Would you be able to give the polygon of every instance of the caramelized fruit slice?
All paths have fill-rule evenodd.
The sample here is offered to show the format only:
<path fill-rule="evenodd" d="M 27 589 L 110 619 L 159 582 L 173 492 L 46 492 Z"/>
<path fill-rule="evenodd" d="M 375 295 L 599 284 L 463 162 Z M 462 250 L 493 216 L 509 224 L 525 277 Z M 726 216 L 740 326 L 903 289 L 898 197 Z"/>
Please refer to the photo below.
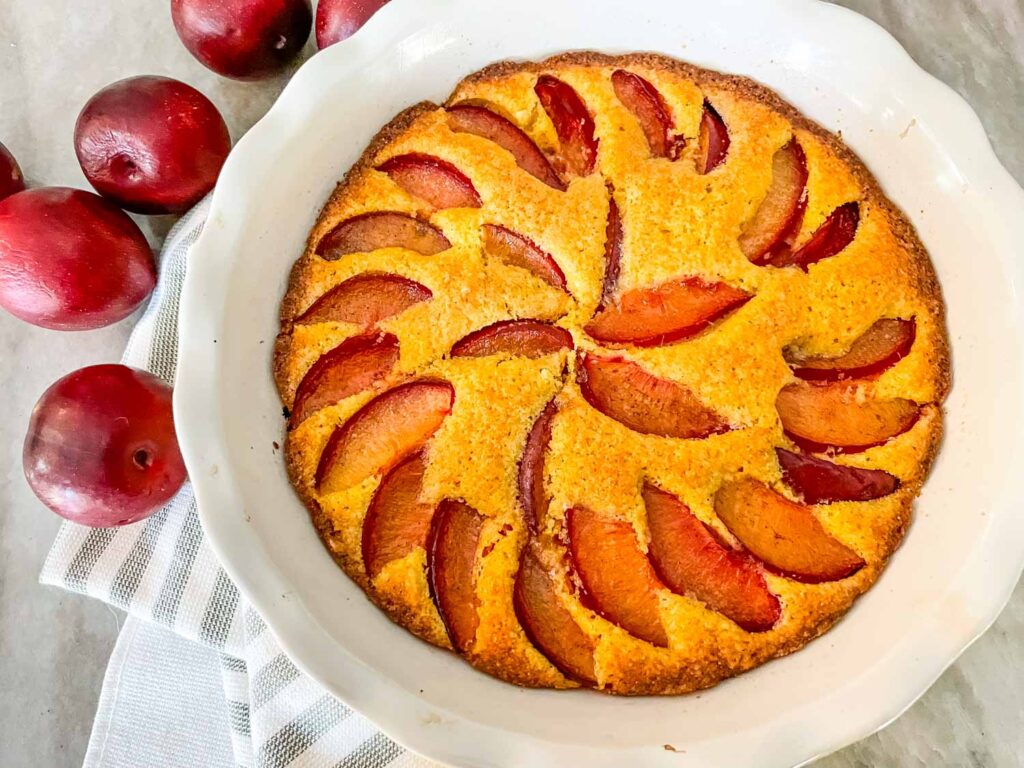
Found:
<path fill-rule="evenodd" d="M 525 550 L 515 582 L 513 594 L 513 605 L 518 619 L 531 643 L 563 674 L 584 684 L 596 684 L 593 655 L 594 644 L 575 622 L 569 612 L 562 604 L 555 589 L 555 583 L 535 553 L 533 546 L 528 546 Z"/>
<path fill-rule="evenodd" d="M 879 374 L 899 361 L 909 353 L 916 335 L 916 323 L 914 319 L 909 320 L 884 318 L 877 321 L 863 334 L 854 341 L 846 353 L 834 358 L 804 358 L 787 350 L 784 356 L 797 377 L 809 381 L 833 382 L 845 379 L 862 378 Z"/>
<path fill-rule="evenodd" d="M 609 210 L 606 223 L 605 261 L 605 272 L 603 280 L 600 308 L 607 306 L 612 300 L 617 288 L 620 275 L 624 232 L 621 216 L 610 185 L 608 189 L 609 199 Z"/>
<path fill-rule="evenodd" d="M 330 351 L 321 356 L 308 371 L 297 388 L 290 420 L 290 428 L 296 426 L 319 409 L 336 403 L 361 391 L 379 386 L 387 380 L 399 358 L 399 343 L 397 338 L 391 334 L 359 336 L 347 339 Z"/>
<path fill-rule="evenodd" d="M 595 128 L 593 119 L 577 92 L 565 82 L 549 75 L 540 75 L 535 86 L 535 92 L 542 106 L 553 124 L 561 145 L 561 158 L 568 172 L 576 176 L 586 176 L 595 170 L 598 142 L 594 135 Z"/>
<path fill-rule="evenodd" d="M 772 168 L 772 179 L 766 196 L 751 219 L 744 225 L 739 238 L 740 248 L 749 260 L 756 264 L 763 264 L 788 233 L 793 230 L 795 217 L 803 212 L 804 206 L 800 205 L 805 192 L 808 173 L 804 153 L 798 141 L 794 138 L 773 155 Z"/>
<path fill-rule="evenodd" d="M 418 450 L 439 428 L 453 407 L 455 394 L 452 386 L 445 381 L 423 380 L 408 383 L 389 390 L 370 401 L 331 434 L 320 458 L 315 479 L 317 491 L 327 494 L 345 490 L 376 474 L 387 471 L 408 455 Z"/>
<path fill-rule="evenodd" d="M 388 174 L 395 183 L 411 195 L 422 199 L 435 208 L 439 209 L 454 208 L 479 208 L 483 204 L 471 180 L 452 164 L 434 156 L 420 153 L 410 153 L 393 157 L 378 166 L 377 170 Z"/>
<path fill-rule="evenodd" d="M 525 171 L 552 188 L 562 191 L 566 188 L 548 160 L 530 137 L 511 121 L 483 106 L 468 104 L 459 104 L 447 109 L 449 126 L 453 131 L 468 133 L 490 140 L 513 155 L 517 165 Z"/>
<path fill-rule="evenodd" d="M 703 522 L 679 499 L 647 483 L 642 490 L 650 534 L 648 555 L 658 576 L 665 585 L 678 594 L 691 596 L 705 603 L 707 607 L 729 618 L 746 631 L 759 632 L 771 629 L 781 615 L 779 599 L 770 591 L 759 568 L 741 553 L 725 547 Z"/>
<path fill-rule="evenodd" d="M 551 256 L 526 237 L 501 226 L 486 223 L 483 227 L 483 251 L 487 257 L 496 259 L 505 264 L 527 270 L 546 282 L 559 289 L 566 290 L 566 280 L 563 272 Z"/>
<path fill-rule="evenodd" d="M 696 276 L 669 281 L 653 288 L 635 289 L 625 292 L 611 304 L 601 309 L 588 324 L 585 329 L 591 337 L 601 342 L 642 346 L 657 346 L 671 343 L 694 335 L 743 305 L 751 298 L 750 294 L 721 282 L 709 283 Z"/>
<path fill-rule="evenodd" d="M 606 358 L 584 353 L 578 363 L 578 379 L 583 396 L 593 408 L 639 433 L 679 438 L 701 438 L 728 431 L 732 428 L 721 416 L 703 404 L 690 389 L 679 383 L 654 376 L 635 363 L 619 358 Z"/>
<path fill-rule="evenodd" d="M 784 230 L 779 236 L 771 251 L 758 263 L 762 265 L 767 264 L 774 266 L 780 266 L 778 262 L 789 254 L 800 233 L 807 207 L 808 196 L 805 190 L 798 203 L 797 207 Z"/>
<path fill-rule="evenodd" d="M 371 212 L 352 217 L 340 223 L 321 239 L 316 248 L 316 254 L 329 261 L 336 260 L 347 254 L 369 252 L 390 247 L 400 247 L 415 251 L 427 256 L 434 255 L 451 247 L 450 242 L 439 229 L 410 215 L 396 212 Z"/>
<path fill-rule="evenodd" d="M 634 115 L 645 135 L 653 156 L 676 160 L 685 145 L 685 138 L 681 135 L 674 135 L 674 123 L 663 97 L 651 83 L 639 75 L 621 69 L 614 72 L 611 79 L 617 98 Z"/>
<path fill-rule="evenodd" d="M 858 229 L 860 215 L 858 202 L 850 202 L 835 209 L 807 243 L 795 252 L 784 249 L 773 255 L 767 263 L 777 267 L 797 266 L 806 271 L 809 265 L 838 254 L 852 242 Z"/>
<path fill-rule="evenodd" d="M 702 174 L 708 174 L 725 160 L 730 144 L 730 136 L 725 122 L 709 101 L 704 100 L 702 118 L 699 131 L 698 149 L 696 162 L 698 172 Z"/>
<path fill-rule="evenodd" d="M 776 407 L 786 435 L 803 449 L 812 452 L 855 453 L 885 443 L 890 439 L 907 431 L 915 424 L 920 414 L 920 407 L 911 400 L 858 398 L 856 389 L 842 384 L 820 386 L 801 384 L 792 384 L 783 388 L 777 398 Z"/>
<path fill-rule="evenodd" d="M 529 529 L 533 535 L 537 532 L 539 522 L 546 513 L 549 502 L 544 486 L 544 462 L 552 431 L 552 423 L 557 412 L 557 407 L 553 400 L 548 403 L 534 423 L 528 435 L 517 472 L 518 500 Z"/>
<path fill-rule="evenodd" d="M 493 355 L 502 355 L 515 357 L 538 358 L 564 350 L 572 349 L 574 345 L 571 334 L 563 328 L 535 320 L 510 320 L 499 322 L 469 334 L 454 345 L 451 351 L 452 357 L 483 357 Z"/>
<path fill-rule="evenodd" d="M 479 619 L 477 614 L 478 602 L 475 589 L 476 575 L 476 555 L 484 518 L 473 509 L 462 502 L 446 499 L 440 503 L 434 514 L 428 541 L 427 575 L 430 592 L 454 648 L 461 653 L 467 652 L 473 643 Z"/>
<path fill-rule="evenodd" d="M 809 504 L 827 504 L 838 501 L 868 501 L 889 495 L 899 488 L 900 482 L 898 478 L 884 471 L 846 466 L 780 448 L 775 448 L 784 481 Z"/>
<path fill-rule="evenodd" d="M 605 518 L 584 507 L 568 509 L 566 518 L 572 566 L 582 586 L 580 597 L 583 604 L 636 637 L 658 646 L 667 647 L 668 640 L 660 619 L 658 590 L 661 586 L 648 560 L 639 548 L 634 528 L 627 522 Z"/>
<path fill-rule="evenodd" d="M 826 532 L 809 507 L 790 501 L 761 483 L 750 479 L 725 484 L 715 497 L 715 510 L 720 519 L 750 552 L 780 574 L 802 582 L 815 583 L 843 579 L 859 571 L 866 564 L 860 556 Z"/>
<path fill-rule="evenodd" d="M 397 275 L 365 273 L 348 279 L 331 289 L 314 302 L 295 322 L 301 324 L 329 322 L 345 322 L 369 328 L 391 317 L 398 315 L 414 305 L 431 299 L 433 295 L 429 289 L 419 283 Z"/>
<path fill-rule="evenodd" d="M 433 512 L 431 505 L 422 503 L 420 497 L 425 466 L 425 455 L 419 451 L 396 465 L 384 476 L 369 505 L 362 527 L 362 558 L 368 578 L 372 581 L 388 563 L 406 556 L 418 547 L 426 548 Z"/>

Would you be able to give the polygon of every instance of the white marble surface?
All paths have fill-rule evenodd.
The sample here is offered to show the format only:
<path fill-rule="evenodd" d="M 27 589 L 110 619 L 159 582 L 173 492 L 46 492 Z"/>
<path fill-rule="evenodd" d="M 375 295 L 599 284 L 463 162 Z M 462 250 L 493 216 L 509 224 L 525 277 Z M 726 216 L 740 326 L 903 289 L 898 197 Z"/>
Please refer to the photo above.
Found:
<path fill-rule="evenodd" d="M 81 765 L 104 668 L 120 624 L 120 615 L 99 603 L 38 586 L 36 579 L 58 521 L 37 503 L 23 480 L 19 454 L 31 404 L 49 383 L 64 373 L 84 365 L 117 360 L 133 321 L 82 334 L 62 334 L 29 327 L 0 312 L 0 389 L 7 401 L 0 418 L 0 766 L 7 768 L 64 768 Z M 168 74 L 192 83 L 218 103 L 237 139 L 269 106 L 287 78 L 253 85 L 221 80 L 190 58 L 172 31 L 168 0 L 0 0 L 0 139 L 17 155 L 31 183 L 87 186 L 74 158 L 71 137 L 78 110 L 91 94 L 114 79 L 136 74 Z M 935 767 L 1015 768 L 1024 764 L 1024 587 L 1019 586 L 1002 618 L 907 713 L 886 730 L 817 763 L 820 768 Z M 1018 180 L 1024 181 L 1024 138 L 1018 124 L 1024 99 L 1024 0 L 842 0 L 842 4 L 864 13 L 888 28 L 924 67 L 962 93 L 980 114 L 1000 158 Z M 156 218 L 145 223 L 156 244 L 171 222 Z M 194 765 L 185 754 L 181 766 Z"/>

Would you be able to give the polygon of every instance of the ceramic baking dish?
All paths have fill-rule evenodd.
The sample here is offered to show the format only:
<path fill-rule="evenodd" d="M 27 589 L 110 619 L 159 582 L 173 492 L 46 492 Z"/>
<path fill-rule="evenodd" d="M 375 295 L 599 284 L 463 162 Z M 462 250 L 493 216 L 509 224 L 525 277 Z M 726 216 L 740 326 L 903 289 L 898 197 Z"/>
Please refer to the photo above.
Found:
<path fill-rule="evenodd" d="M 227 570 L 301 669 L 412 750 L 459 766 L 794 766 L 836 749 L 882 727 L 908 707 L 995 617 L 1008 598 L 1024 563 L 1024 517 L 1019 510 L 1023 396 L 1024 194 L 995 158 L 977 117 L 955 93 L 922 71 L 887 33 L 851 11 L 811 0 L 632 1 L 571 0 L 393 0 L 355 37 L 316 56 L 297 73 L 274 108 L 238 143 L 218 182 L 208 223 L 191 256 L 180 312 L 181 351 L 174 405 L 180 438 L 207 535 Z M 537 58 L 576 48 L 609 52 L 654 51 L 764 82 L 831 131 L 839 131 L 913 221 L 933 258 L 947 301 L 954 370 L 945 441 L 904 544 L 878 583 L 831 632 L 805 649 L 696 696 L 625 699 L 593 693 L 522 690 L 480 674 L 451 654 L 428 646 L 390 622 L 332 562 L 288 483 L 278 450 L 285 426 L 271 376 L 271 356 L 287 274 L 330 191 L 382 124 L 401 109 L 422 99 L 442 100 L 461 77 L 499 58 Z"/>

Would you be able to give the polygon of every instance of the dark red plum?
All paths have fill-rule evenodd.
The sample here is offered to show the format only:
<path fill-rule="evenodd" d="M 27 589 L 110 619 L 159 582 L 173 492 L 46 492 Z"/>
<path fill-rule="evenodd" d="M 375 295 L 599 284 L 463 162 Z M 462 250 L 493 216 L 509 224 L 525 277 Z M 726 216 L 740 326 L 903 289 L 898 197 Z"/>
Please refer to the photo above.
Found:
<path fill-rule="evenodd" d="M 33 410 L 23 450 L 23 464 L 27 481 L 40 500 L 54 512 L 77 523 L 95 527 L 117 526 L 143 520 L 169 501 L 183 485 L 187 473 L 178 447 L 172 413 L 172 389 L 165 382 L 149 373 L 121 365 L 111 364 L 82 368 L 57 381 L 44 393 Z"/>
<path fill-rule="evenodd" d="M 0 201 L 0 306 L 28 323 L 55 330 L 87 330 L 109 325 L 129 315 L 150 295 L 157 281 L 153 254 L 144 236 L 132 219 L 115 205 L 92 193 L 68 188 L 52 187 L 29 190 Z"/>
<path fill-rule="evenodd" d="M 231 141 L 227 126 L 214 104 L 201 93 L 185 83 L 166 77 L 144 76 L 129 78 L 109 85 L 90 99 L 79 116 L 75 132 L 75 148 L 83 172 L 96 190 L 122 207 L 137 213 L 156 214 L 183 213 L 201 200 L 213 187 L 231 148 Z"/>

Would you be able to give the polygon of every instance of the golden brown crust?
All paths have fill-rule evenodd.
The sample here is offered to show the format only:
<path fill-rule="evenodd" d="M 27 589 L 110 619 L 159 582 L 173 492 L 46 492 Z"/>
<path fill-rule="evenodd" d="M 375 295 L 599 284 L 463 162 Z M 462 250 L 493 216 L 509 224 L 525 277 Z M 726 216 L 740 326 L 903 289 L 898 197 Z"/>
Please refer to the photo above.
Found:
<path fill-rule="evenodd" d="M 279 310 L 281 332 L 276 340 L 273 362 L 273 377 L 280 396 L 287 407 L 291 407 L 291 398 L 294 393 L 289 390 L 286 365 L 291 345 L 293 320 L 306 308 L 299 305 L 299 298 L 303 295 L 308 279 L 309 254 L 314 251 L 316 244 L 311 233 L 306 249 L 306 256 L 296 261 L 292 268 L 285 294 Z M 372 166 L 373 158 L 392 141 L 403 133 L 420 116 L 436 108 L 436 104 L 424 101 L 410 107 L 400 113 L 382 128 L 373 138 L 362 155 L 336 186 L 323 210 L 327 210 L 337 201 L 343 198 L 353 179 Z"/>
<path fill-rule="evenodd" d="M 344 197 L 353 180 L 365 171 L 373 166 L 373 160 L 379 152 L 409 128 L 418 117 L 439 107 L 435 103 L 424 101 L 405 109 L 382 128 L 373 138 L 360 158 L 349 170 L 338 184 L 325 206 L 325 210 Z M 299 307 L 296 300 L 303 282 L 306 259 L 301 259 L 294 264 L 280 311 L 282 330 L 286 331 L 289 325 L 304 308 Z M 313 251 L 316 244 L 311 233 L 307 248 L 307 253 Z"/>
<path fill-rule="evenodd" d="M 679 693 L 706 688 L 767 661 L 791 653 L 828 630 L 875 581 L 902 540 L 910 521 L 913 500 L 919 493 L 942 440 L 941 404 L 952 385 L 942 294 L 929 258 L 911 223 L 889 199 L 858 157 L 837 137 L 804 116 L 769 89 L 745 77 L 713 72 L 657 54 L 647 53 L 612 56 L 594 52 L 576 52 L 555 56 L 540 62 L 497 62 L 469 76 L 458 86 L 447 104 L 467 86 L 483 86 L 515 76 L 576 67 L 636 67 L 677 76 L 704 88 L 720 89 L 773 110 L 795 128 L 815 136 L 851 173 L 859 189 L 859 198 L 884 215 L 889 233 L 907 257 L 904 262 L 911 293 L 925 305 L 927 314 L 939 325 L 930 341 L 930 359 L 935 378 L 933 405 L 924 406 L 927 417 L 915 466 L 903 475 L 901 488 L 892 498 L 890 520 L 875 530 L 875 556 L 855 587 L 821 597 L 826 608 L 803 618 L 790 632 L 776 642 L 743 646 L 736 650 L 709 647 L 697 653 L 692 663 L 671 663 L 656 654 L 627 653 L 635 639 L 615 640 L 625 652 L 605 669 L 604 690 L 629 695 Z M 289 445 L 286 456 L 289 477 L 310 513 L 318 532 L 337 562 L 393 620 L 433 644 L 450 648 L 436 615 L 424 616 L 423 612 L 377 592 L 369 585 L 361 562 L 345 553 L 347 547 L 335 544 L 336 522 L 310 490 L 308 445 L 298 448 Z M 470 662 L 487 672 L 520 685 L 543 687 L 574 687 L 532 650 L 525 650 L 521 629 L 502 627 L 493 633 L 501 650 L 469 654 Z M 312 285 L 313 249 L 322 232 L 313 230 L 304 256 L 294 266 L 281 310 L 282 334 L 275 347 L 274 378 L 286 406 L 290 406 L 295 387 L 292 321 L 305 308 Z M 439 107 L 423 102 L 403 112 L 382 129 L 336 189 L 324 209 L 325 214 L 341 205 L 380 154 L 405 134 L 415 122 Z M 607 623 L 595 618 L 590 625 L 609 632 Z"/>

